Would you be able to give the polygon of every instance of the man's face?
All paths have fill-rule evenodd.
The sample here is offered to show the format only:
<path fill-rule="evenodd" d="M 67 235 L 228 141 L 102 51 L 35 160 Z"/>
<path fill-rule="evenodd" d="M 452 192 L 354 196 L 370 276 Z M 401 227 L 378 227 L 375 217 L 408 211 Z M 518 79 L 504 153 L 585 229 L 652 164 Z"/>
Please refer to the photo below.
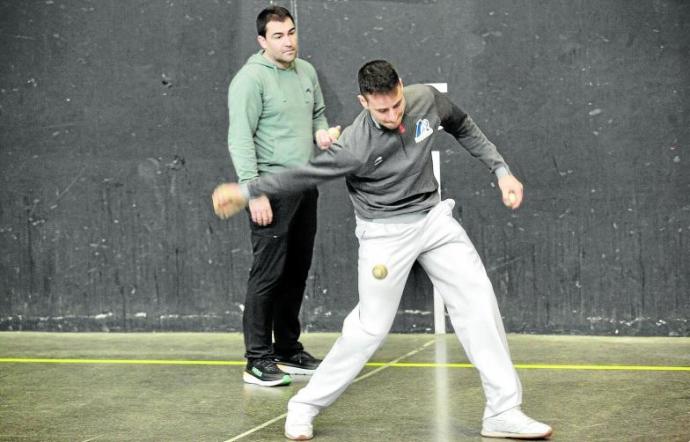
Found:
<path fill-rule="evenodd" d="M 365 96 L 359 95 L 358 98 L 363 107 L 368 110 L 376 122 L 388 129 L 393 130 L 398 129 L 402 121 L 405 108 L 405 99 L 403 93 L 402 81 L 392 91 L 385 93 L 366 94 Z"/>
<path fill-rule="evenodd" d="M 264 50 L 264 56 L 277 65 L 284 68 L 288 67 L 292 61 L 296 58 L 298 49 L 296 29 L 292 20 L 288 18 L 284 22 L 275 21 L 271 21 L 266 24 L 266 37 L 258 36 L 258 41 L 260 45 Z"/>

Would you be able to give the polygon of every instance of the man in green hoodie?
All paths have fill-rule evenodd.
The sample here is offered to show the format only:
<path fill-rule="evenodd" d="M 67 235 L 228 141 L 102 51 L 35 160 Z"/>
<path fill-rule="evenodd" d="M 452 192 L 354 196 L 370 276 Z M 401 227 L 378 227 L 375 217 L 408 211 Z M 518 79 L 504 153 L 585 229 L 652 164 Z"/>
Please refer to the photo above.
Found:
<path fill-rule="evenodd" d="M 231 82 L 228 95 L 229 113 L 228 145 L 239 182 L 249 182 L 263 175 L 306 164 L 312 156 L 315 142 L 320 149 L 328 149 L 333 141 L 324 112 L 325 107 L 316 72 L 312 65 L 297 57 L 298 44 L 294 21 L 288 9 L 272 5 L 260 12 L 257 18 L 258 42 L 262 50 L 250 57 Z M 247 364 L 243 377 L 245 382 L 265 386 L 287 385 L 291 382 L 290 374 L 311 374 L 321 362 L 305 351 L 299 340 L 301 328 L 298 317 L 312 257 L 317 221 L 316 214 L 318 192 L 315 187 L 302 192 L 278 197 L 253 199 L 248 208 L 250 221 L 253 262 L 249 277 L 243 316 L 243 327 Z"/>

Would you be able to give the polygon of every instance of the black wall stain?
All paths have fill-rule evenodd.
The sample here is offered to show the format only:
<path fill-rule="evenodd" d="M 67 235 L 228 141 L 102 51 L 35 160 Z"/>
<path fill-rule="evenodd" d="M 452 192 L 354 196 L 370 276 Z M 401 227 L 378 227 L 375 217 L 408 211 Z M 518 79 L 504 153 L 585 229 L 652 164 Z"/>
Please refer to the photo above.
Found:
<path fill-rule="evenodd" d="M 688 336 L 690 311 L 690 175 L 687 171 L 690 120 L 688 112 L 690 5 L 679 1 L 490 1 L 362 2 L 304 0 L 281 3 L 296 8 L 302 57 L 313 62 L 320 75 L 332 123 L 346 125 L 359 111 L 355 73 L 364 60 L 383 57 L 394 62 L 406 83 L 447 82 L 450 98 L 468 111 L 497 145 L 527 188 L 524 208 L 513 214 L 502 207 L 490 176 L 447 136 L 441 145 L 443 195 L 456 199 L 458 213 L 486 264 L 509 332 Z M 256 49 L 254 20 L 265 1 L 53 1 L 39 2 L 0 1 L 0 201 L 0 330 L 126 331 L 135 330 L 239 330 L 246 278 L 251 261 L 247 221 L 243 216 L 224 222 L 212 216 L 209 193 L 219 181 L 234 177 L 226 146 L 228 81 Z M 354 218 L 342 181 L 322 186 L 318 238 L 303 313 L 306 331 L 336 331 L 356 301 Z M 405 291 L 393 331 L 432 331 L 432 285 L 416 266 Z"/>

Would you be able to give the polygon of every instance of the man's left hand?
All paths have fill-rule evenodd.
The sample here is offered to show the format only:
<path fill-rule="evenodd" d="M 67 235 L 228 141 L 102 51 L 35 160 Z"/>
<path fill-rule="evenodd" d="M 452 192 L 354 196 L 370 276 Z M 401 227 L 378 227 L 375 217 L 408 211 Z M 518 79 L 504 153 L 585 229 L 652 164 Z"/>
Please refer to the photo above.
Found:
<path fill-rule="evenodd" d="M 523 199 L 523 185 L 519 180 L 512 175 L 507 175 L 499 178 L 498 183 L 500 189 L 502 193 L 502 202 L 508 207 L 514 210 L 520 206 Z"/>

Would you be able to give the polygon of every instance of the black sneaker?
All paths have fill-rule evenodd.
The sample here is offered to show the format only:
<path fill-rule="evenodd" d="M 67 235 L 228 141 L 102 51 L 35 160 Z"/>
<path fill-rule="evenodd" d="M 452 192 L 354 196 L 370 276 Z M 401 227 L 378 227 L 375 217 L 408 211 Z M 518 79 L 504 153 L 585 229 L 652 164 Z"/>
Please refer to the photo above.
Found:
<path fill-rule="evenodd" d="M 314 357 L 306 351 L 302 350 L 288 357 L 279 355 L 276 355 L 274 359 L 280 369 L 286 373 L 293 375 L 312 375 L 322 361 Z"/>
<path fill-rule="evenodd" d="M 270 387 L 274 386 L 289 385 L 293 379 L 288 374 L 280 370 L 274 361 L 268 358 L 267 358 L 248 361 L 243 375 L 243 379 L 245 383 L 253 384 Z"/>

